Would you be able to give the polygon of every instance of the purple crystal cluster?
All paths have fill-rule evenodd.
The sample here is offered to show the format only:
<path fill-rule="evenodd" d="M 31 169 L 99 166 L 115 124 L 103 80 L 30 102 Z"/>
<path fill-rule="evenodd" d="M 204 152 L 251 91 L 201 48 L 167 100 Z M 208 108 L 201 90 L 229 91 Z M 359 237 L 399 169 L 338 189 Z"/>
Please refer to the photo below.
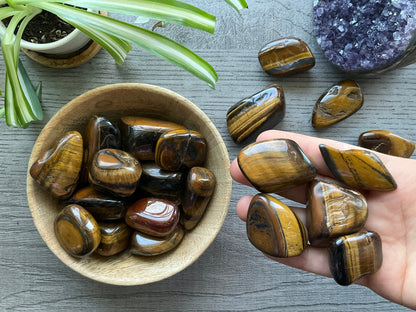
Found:
<path fill-rule="evenodd" d="M 351 72 L 368 72 L 380 70 L 390 66 L 406 54 L 410 46 L 416 44 L 412 42 L 416 27 L 416 0 L 314 0 L 314 29 L 318 42 L 327 58 L 339 68 Z"/>

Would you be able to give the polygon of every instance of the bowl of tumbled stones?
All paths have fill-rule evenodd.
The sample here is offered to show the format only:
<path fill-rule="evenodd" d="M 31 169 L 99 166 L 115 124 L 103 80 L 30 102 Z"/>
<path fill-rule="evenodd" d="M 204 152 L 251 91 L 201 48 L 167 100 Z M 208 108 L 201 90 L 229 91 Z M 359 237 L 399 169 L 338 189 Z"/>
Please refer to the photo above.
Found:
<path fill-rule="evenodd" d="M 35 143 L 29 162 L 27 185 L 28 202 L 34 222 L 41 236 L 51 251 L 65 264 L 80 274 L 100 282 L 118 285 L 137 285 L 155 282 L 169 277 L 181 271 L 197 260 L 213 241 L 219 232 L 227 214 L 231 193 L 231 179 L 229 175 L 229 159 L 225 144 L 215 126 L 198 107 L 183 97 L 169 90 L 152 85 L 125 83 L 104 86 L 84 93 L 67 104 L 48 122 Z"/>

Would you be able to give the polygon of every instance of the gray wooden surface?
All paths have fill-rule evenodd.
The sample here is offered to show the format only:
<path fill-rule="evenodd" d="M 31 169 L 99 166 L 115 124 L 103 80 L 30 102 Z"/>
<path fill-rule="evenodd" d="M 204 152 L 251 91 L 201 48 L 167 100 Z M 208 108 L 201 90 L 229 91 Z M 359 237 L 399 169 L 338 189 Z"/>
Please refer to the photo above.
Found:
<path fill-rule="evenodd" d="M 223 136 L 233 160 L 241 148 L 234 144 L 228 134 L 225 122 L 226 111 L 235 102 L 260 90 L 272 83 L 280 83 L 285 90 L 287 106 L 286 118 L 276 128 L 322 137 L 331 138 L 355 144 L 360 133 L 370 129 L 388 129 L 408 138 L 415 138 L 414 116 L 416 111 L 416 65 L 374 78 L 357 77 L 365 95 L 365 103 L 362 109 L 350 118 L 325 130 L 315 131 L 310 124 L 312 106 L 321 93 L 332 84 L 348 76 L 334 69 L 326 62 L 312 35 L 311 0 L 290 1 L 282 0 L 249 0 L 249 9 L 238 15 L 221 0 L 209 1 L 192 1 L 219 17 L 215 35 L 171 25 L 156 31 L 166 34 L 198 52 L 215 67 L 220 77 L 216 91 L 182 71 L 137 48 L 132 51 L 123 67 L 118 67 L 106 52 L 102 51 L 90 62 L 78 68 L 66 70 L 49 69 L 23 58 L 24 63 L 34 81 L 43 81 L 45 120 L 25 130 L 9 128 L 0 121 L 0 310 L 5 311 L 114 311 L 118 309 L 129 311 L 394 311 L 407 310 L 389 302 L 360 286 L 340 287 L 332 280 L 296 270 L 268 260 L 247 241 L 244 224 L 236 215 L 235 206 L 240 196 L 256 193 L 251 189 L 235 184 L 228 216 L 218 237 L 200 259 L 190 267 L 169 279 L 153 284 L 134 287 L 120 287 L 103 284 L 84 278 L 67 267 L 51 253 L 36 230 L 27 205 L 25 184 L 27 165 L 32 146 L 45 123 L 63 105 L 73 98 L 90 89 L 107 84 L 121 82 L 143 82 L 162 86 L 182 94 L 203 109 L 216 125 Z M 288 78 L 280 79 L 268 77 L 261 69 L 257 60 L 257 52 L 262 45 L 269 41 L 284 36 L 297 36 L 309 43 L 317 59 L 317 66 L 309 72 Z M 4 64 L 0 63 L 0 89 L 4 89 Z M 130 22 L 132 17 L 123 17 Z"/>

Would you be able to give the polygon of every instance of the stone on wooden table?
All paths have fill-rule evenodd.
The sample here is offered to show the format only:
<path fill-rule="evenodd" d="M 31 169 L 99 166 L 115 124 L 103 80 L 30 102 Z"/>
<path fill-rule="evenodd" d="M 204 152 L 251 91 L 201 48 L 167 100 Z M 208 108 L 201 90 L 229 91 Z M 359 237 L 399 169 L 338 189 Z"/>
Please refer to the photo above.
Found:
<path fill-rule="evenodd" d="M 335 178 L 350 187 L 365 190 L 388 191 L 396 190 L 397 185 L 394 179 L 388 170 L 376 154 L 370 151 L 356 149 L 346 150 L 342 151 L 326 145 L 322 144 L 319 147 L 322 155 L 326 164 Z"/>
<path fill-rule="evenodd" d="M 306 224 L 308 232 L 308 237 L 311 245 L 319 247 L 327 247 L 332 239 L 348 234 L 355 233 L 362 229 L 367 219 L 368 212 L 366 200 L 363 195 L 356 191 L 348 189 L 330 182 L 315 180 L 310 183 L 308 191 L 307 210 L 307 214 Z"/>
<path fill-rule="evenodd" d="M 130 237 L 133 231 L 129 226 L 123 222 L 100 222 L 99 225 L 101 236 L 100 244 L 96 250 L 96 253 L 102 256 L 110 256 L 115 255 L 125 250 L 128 246 L 130 241 Z"/>
<path fill-rule="evenodd" d="M 415 143 L 410 140 L 403 138 L 398 135 L 391 132 L 387 130 L 371 130 L 362 133 L 359 137 L 358 144 L 359 142 L 359 146 L 369 149 L 382 153 L 400 157 L 407 158 L 411 157 L 415 149 Z"/>
<path fill-rule="evenodd" d="M 315 58 L 309 46 L 301 39 L 293 37 L 284 37 L 270 42 L 263 46 L 258 53 L 258 59 L 264 71 L 268 74 L 274 76 L 281 76 L 303 72 L 312 68 L 315 64 Z"/>
<path fill-rule="evenodd" d="M 252 140 L 261 132 L 272 128 L 280 122 L 284 118 L 285 112 L 285 99 L 283 90 L 281 86 L 274 84 L 255 94 L 240 101 L 232 106 L 227 112 L 227 116 L 226 117 L 228 130 L 234 142 L 239 143 L 249 140 Z"/>
<path fill-rule="evenodd" d="M 247 235 L 251 243 L 259 250 L 271 256 L 284 258 L 298 256 L 303 252 L 307 244 L 306 234 L 304 226 L 302 222 L 292 210 L 281 201 L 267 194 L 258 194 L 253 197 L 250 203 L 248 212 L 246 225 Z"/>
<path fill-rule="evenodd" d="M 362 92 L 358 84 L 352 80 L 343 80 L 331 86 L 325 93 L 324 92 L 317 101 L 313 109 L 312 116 L 312 126 L 315 128 L 323 128 L 339 122 L 345 119 L 353 114 L 361 108 L 363 103 L 363 97 Z"/>

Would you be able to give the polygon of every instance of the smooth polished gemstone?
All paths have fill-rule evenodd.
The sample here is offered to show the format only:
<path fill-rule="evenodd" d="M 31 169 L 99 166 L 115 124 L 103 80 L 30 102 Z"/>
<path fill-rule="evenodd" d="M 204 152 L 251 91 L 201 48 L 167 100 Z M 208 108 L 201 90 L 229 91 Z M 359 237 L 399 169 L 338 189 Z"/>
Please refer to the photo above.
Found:
<path fill-rule="evenodd" d="M 182 226 L 178 225 L 173 232 L 169 235 L 165 237 L 156 237 L 144 234 L 140 232 L 134 232 L 131 241 L 130 250 L 132 254 L 143 256 L 154 256 L 158 255 L 163 254 L 177 247 L 183 239 L 185 232 Z"/>
<path fill-rule="evenodd" d="M 53 148 L 45 152 L 30 168 L 30 174 L 40 185 L 46 189 L 55 197 L 59 199 L 69 198 L 76 188 L 78 181 L 82 164 L 83 154 L 83 142 L 81 134 L 76 131 L 71 131 L 66 133 L 56 144 Z"/>
<path fill-rule="evenodd" d="M 348 234 L 355 233 L 362 229 L 367 219 L 368 212 L 366 199 L 359 192 L 342 187 L 333 183 L 315 180 L 310 183 L 309 188 L 307 206 L 307 217 L 306 224 L 308 232 L 309 241 L 312 246 L 323 247 L 327 247 L 332 239 Z"/>
<path fill-rule="evenodd" d="M 292 37 L 285 37 L 269 42 L 260 49 L 258 56 L 259 61 L 264 71 L 268 74 L 274 76 L 280 76 L 298 73 L 311 69 L 315 64 L 315 59 L 313 53 L 305 42 L 298 38 Z"/>
<path fill-rule="evenodd" d="M 248 237 L 251 243 L 259 250 L 271 256 L 278 257 L 292 257 L 300 255 L 306 247 L 307 242 L 305 230 L 303 224 L 294 212 L 282 202 L 272 196 L 265 194 L 256 194 L 250 202 L 247 218 L 246 228 Z"/>
<path fill-rule="evenodd" d="M 121 150 L 113 149 L 104 149 L 95 154 L 89 175 L 89 181 L 97 190 L 110 193 L 115 196 L 126 197 L 130 196 L 135 192 L 137 183 L 139 181 L 142 171 L 140 163 L 131 155 Z"/>
<path fill-rule="evenodd" d="M 202 217 L 215 190 L 216 180 L 214 173 L 207 168 L 199 167 L 193 167 L 189 172 L 187 177 L 186 190 L 182 206 L 183 215 L 182 216 L 183 224 L 186 230 L 191 230 L 197 225 Z"/>
<path fill-rule="evenodd" d="M 386 130 L 373 130 L 362 133 L 359 137 L 359 146 L 376 151 L 382 153 L 400 157 L 408 158 L 411 157 L 415 149 L 415 143 L 407 139 L 403 138 L 398 135 Z"/>
<path fill-rule="evenodd" d="M 83 167 L 81 177 L 81 183 L 85 184 L 88 183 L 88 175 L 94 155 L 101 149 L 109 148 L 120 149 L 121 145 L 121 137 L 119 129 L 105 117 L 94 115 L 90 120 L 86 128 L 86 134 L 84 138 L 85 142 L 85 149 L 84 154 Z"/>
<path fill-rule="evenodd" d="M 206 140 L 199 132 L 187 129 L 185 130 L 175 130 L 167 132 L 161 135 L 157 143 L 156 148 L 155 161 L 158 166 L 165 170 L 174 171 L 178 171 L 187 168 L 191 168 L 194 166 L 199 166 L 203 164 L 206 158 L 207 150 L 207 144 Z"/>
<path fill-rule="evenodd" d="M 352 80 L 342 80 L 332 86 L 320 96 L 313 109 L 312 116 L 312 126 L 315 128 L 323 128 L 339 122 L 345 119 L 353 114 L 361 108 L 363 104 L 363 97 L 362 92 L 358 84 Z"/>
<path fill-rule="evenodd" d="M 261 132 L 272 128 L 280 122 L 284 118 L 285 112 L 285 99 L 283 90 L 281 86 L 274 84 L 259 92 L 236 103 L 228 110 L 226 118 L 228 130 L 235 143 L 240 143 L 246 140 L 252 140 Z"/>
<path fill-rule="evenodd" d="M 134 229 L 143 233 L 153 236 L 161 237 L 166 236 L 173 232 L 179 220 L 180 214 L 179 208 L 175 203 L 161 199 L 151 198 L 145 198 L 137 201 L 128 208 L 125 218 L 127 224 Z"/>
<path fill-rule="evenodd" d="M 343 151 L 321 144 L 319 147 L 326 164 L 335 178 L 350 187 L 364 190 L 391 191 L 396 189 L 397 185 L 394 179 L 382 162 L 374 153 L 364 150 L 347 150 Z"/>
<path fill-rule="evenodd" d="M 72 197 L 62 202 L 64 206 L 71 204 L 76 204 L 82 206 L 92 214 L 96 220 L 101 221 L 107 221 L 116 220 L 124 218 L 126 207 L 124 201 L 120 199 L 98 191 L 92 186 L 88 186 L 78 190 L 74 193 Z"/>
<path fill-rule="evenodd" d="M 83 257 L 88 255 L 97 249 L 101 239 L 101 236 L 98 224 L 91 214 L 81 206 L 77 205 L 68 205 L 62 209 L 62 210 L 57 216 L 54 224 L 55 234 L 62 248 L 71 255 L 77 257 Z"/>
<path fill-rule="evenodd" d="M 351 284 L 358 279 L 369 274 L 376 273 L 381 266 L 383 260 L 382 253 L 382 242 L 380 236 L 374 232 L 367 232 L 363 231 L 361 232 L 340 237 L 332 242 L 329 248 L 329 261 L 331 273 L 337 283 L 345 286 Z"/>
<path fill-rule="evenodd" d="M 99 227 L 101 235 L 100 243 L 97 249 L 96 248 L 96 253 L 102 256 L 111 256 L 119 253 L 123 251 L 128 247 L 131 235 L 133 230 L 129 227 L 123 222 L 111 223 L 108 222 L 104 223 L 99 223 Z"/>
<path fill-rule="evenodd" d="M 120 128 L 122 135 L 124 150 L 132 154 L 137 160 L 150 160 L 154 162 L 156 145 L 157 141 L 162 134 L 169 131 L 179 129 L 185 129 L 185 127 L 176 123 L 168 121 L 151 118 L 135 116 L 126 116 L 121 118 Z"/>
<path fill-rule="evenodd" d="M 297 143 L 288 139 L 274 139 L 272 140 L 262 141 L 251 144 L 242 149 L 238 156 L 238 163 L 241 170 L 250 183 L 258 190 L 265 193 L 273 193 L 289 189 L 309 182 L 316 176 L 317 170 L 301 149 Z"/>

